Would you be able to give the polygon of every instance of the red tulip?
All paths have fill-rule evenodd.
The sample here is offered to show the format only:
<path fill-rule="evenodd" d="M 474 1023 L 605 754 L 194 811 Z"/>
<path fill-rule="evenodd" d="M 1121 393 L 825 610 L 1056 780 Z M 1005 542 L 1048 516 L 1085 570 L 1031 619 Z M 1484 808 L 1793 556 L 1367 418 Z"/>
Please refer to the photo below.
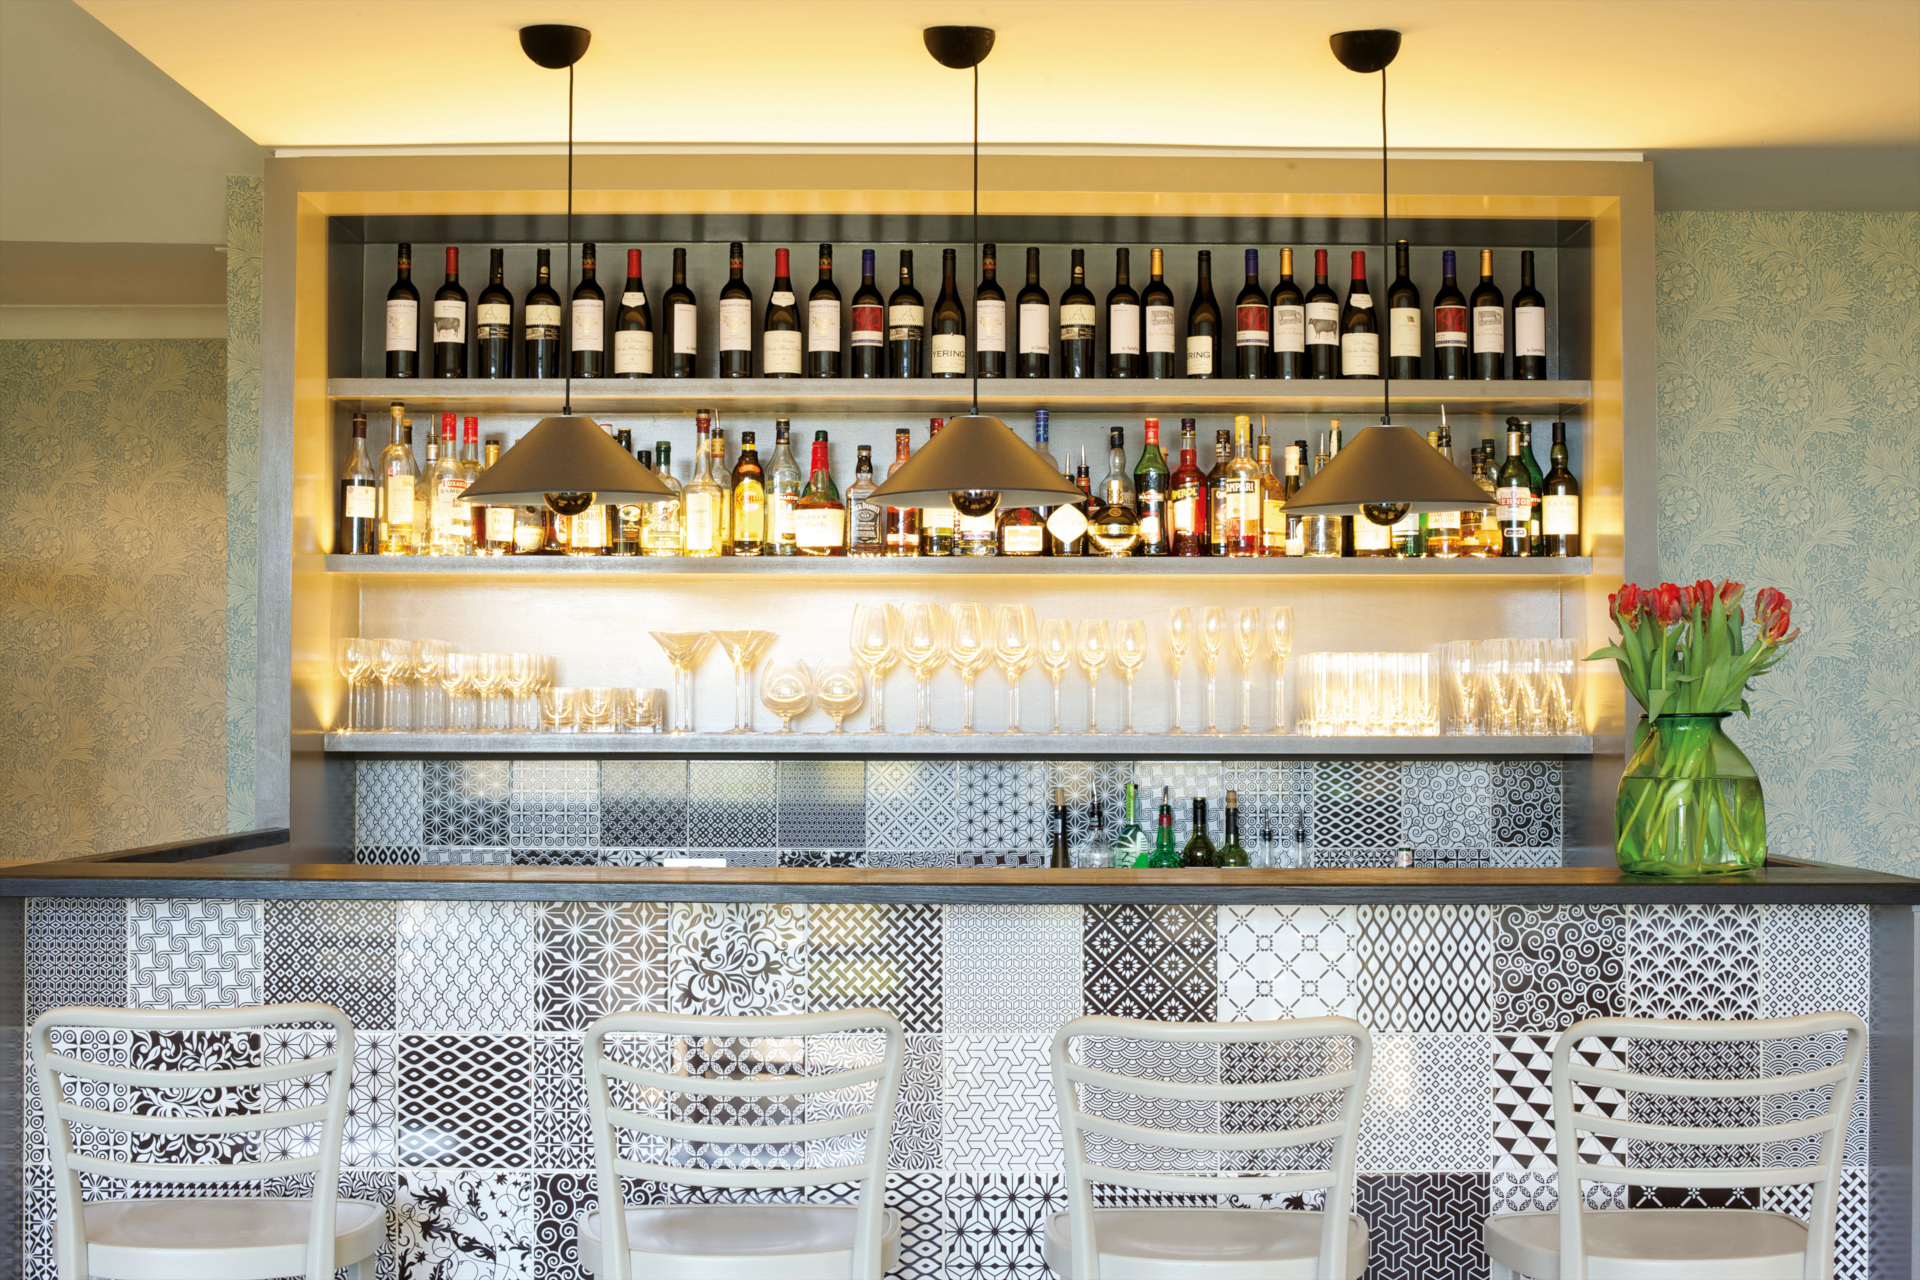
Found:
<path fill-rule="evenodd" d="M 1788 635 L 1791 624 L 1791 602 L 1782 592 L 1770 587 L 1760 589 L 1756 596 L 1755 615 L 1761 639 L 1769 643 L 1786 643 L 1798 634 L 1797 630 Z"/>
<path fill-rule="evenodd" d="M 1685 615 L 1687 603 L 1683 589 L 1672 583 L 1663 583 L 1650 594 L 1650 605 L 1654 618 L 1663 626 L 1671 627 L 1678 624 Z"/>
<path fill-rule="evenodd" d="M 1642 591 L 1636 584 L 1627 583 L 1617 592 L 1609 596 L 1610 612 L 1623 632 L 1637 625 L 1643 604 Z"/>
<path fill-rule="evenodd" d="M 1744 585 L 1730 579 L 1724 581 L 1721 585 L 1719 594 L 1722 602 L 1730 608 L 1738 601 L 1744 590 Z"/>

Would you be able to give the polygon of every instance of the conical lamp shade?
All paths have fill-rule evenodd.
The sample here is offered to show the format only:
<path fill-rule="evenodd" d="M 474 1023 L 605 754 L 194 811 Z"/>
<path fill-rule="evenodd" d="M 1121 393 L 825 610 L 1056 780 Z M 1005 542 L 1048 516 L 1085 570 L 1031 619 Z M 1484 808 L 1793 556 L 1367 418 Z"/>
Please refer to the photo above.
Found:
<path fill-rule="evenodd" d="M 1415 512 L 1451 511 L 1491 506 L 1488 496 L 1475 481 L 1409 427 L 1382 424 L 1361 429 L 1322 470 L 1299 489 L 1285 504 L 1289 515 L 1352 515 L 1363 505 L 1407 505 Z"/>
<path fill-rule="evenodd" d="M 948 419 L 942 430 L 871 494 L 899 507 L 950 507 L 949 493 L 971 490 L 999 492 L 1003 508 L 1046 506 L 1080 500 L 1083 496 L 1076 486 L 1052 470 L 1032 447 L 998 419 L 983 415 L 964 415 Z"/>
<path fill-rule="evenodd" d="M 653 473 L 628 454 L 592 419 L 576 416 L 556 416 L 543 419 L 464 492 L 463 500 L 501 505 L 541 505 L 547 493 L 595 493 L 600 503 L 613 504 L 671 500 L 678 496 Z"/>

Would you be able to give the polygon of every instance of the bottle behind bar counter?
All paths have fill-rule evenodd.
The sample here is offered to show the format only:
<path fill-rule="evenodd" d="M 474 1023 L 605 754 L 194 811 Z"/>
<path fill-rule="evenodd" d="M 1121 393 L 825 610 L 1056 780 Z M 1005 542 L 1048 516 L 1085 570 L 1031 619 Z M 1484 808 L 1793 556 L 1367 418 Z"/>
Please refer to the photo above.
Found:
<path fill-rule="evenodd" d="M 397 247 L 397 276 L 387 295 L 385 313 L 385 376 L 389 378 L 414 378 L 419 376 L 418 348 L 419 294 L 411 279 L 411 244 L 401 242 Z"/>
<path fill-rule="evenodd" d="M 503 284 L 504 250 L 495 248 L 490 251 L 489 282 L 478 297 L 475 312 L 475 341 L 476 377 L 502 380 L 512 377 L 513 327 L 513 297 Z"/>

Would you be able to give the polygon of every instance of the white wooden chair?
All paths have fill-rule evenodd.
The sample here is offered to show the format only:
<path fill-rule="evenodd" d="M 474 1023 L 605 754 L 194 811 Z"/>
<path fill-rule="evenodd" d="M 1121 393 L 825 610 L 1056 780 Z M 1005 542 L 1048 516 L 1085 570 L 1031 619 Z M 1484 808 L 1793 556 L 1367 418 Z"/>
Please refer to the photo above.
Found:
<path fill-rule="evenodd" d="M 863 1009 L 802 1015 L 730 1018 L 633 1012 L 604 1016 L 589 1027 L 584 1038 L 585 1070 L 595 1156 L 598 1208 L 583 1215 L 580 1224 L 581 1267 L 601 1280 L 743 1280 L 877 1280 L 898 1265 L 900 1215 L 884 1207 L 886 1168 L 895 1105 L 903 1071 L 904 1037 L 899 1019 L 881 1009 Z M 741 1078 L 718 1078 L 653 1070 L 617 1061 L 608 1053 L 608 1036 L 642 1035 L 726 1040 L 803 1037 L 878 1031 L 882 1050 L 874 1063 L 815 1075 L 758 1074 Z M 865 1158 L 860 1164 L 802 1168 L 703 1168 L 638 1160 L 622 1154 L 625 1133 L 676 1143 L 756 1145 L 807 1142 L 864 1134 Z M 872 1104 L 854 1115 L 782 1125 L 724 1124 L 670 1119 L 663 1105 L 652 1115 L 621 1105 L 623 1095 L 717 1099 L 811 1098 L 873 1085 Z M 861 1183 L 857 1207 L 771 1204 L 624 1207 L 621 1180 L 630 1177 L 698 1187 L 760 1189 L 818 1186 L 852 1177 Z"/>
<path fill-rule="evenodd" d="M 1866 1026 L 1853 1014 L 1838 1012 L 1749 1022 L 1602 1018 L 1580 1021 L 1561 1034 L 1554 1054 L 1552 1088 L 1559 1195 L 1558 1212 L 1492 1216 L 1484 1227 L 1493 1280 L 1787 1280 L 1832 1280 L 1835 1226 L 1846 1135 L 1866 1046 Z M 1845 1047 L 1836 1065 L 1790 1075 L 1728 1080 L 1677 1079 L 1582 1065 L 1570 1057 L 1576 1044 L 1589 1037 L 1623 1037 L 1682 1042 L 1770 1041 L 1845 1032 Z M 1736 1127 L 1696 1127 L 1652 1123 L 1576 1109 L 1574 1087 L 1678 1098 L 1755 1098 L 1832 1088 L 1825 1113 L 1795 1121 Z M 1591 1162 L 1580 1155 L 1580 1133 L 1654 1143 L 1717 1146 L 1817 1139 L 1819 1156 L 1810 1164 L 1753 1168 L 1635 1168 Z M 1585 1183 L 1639 1186 L 1717 1188 L 1812 1185 L 1811 1216 L 1807 1226 L 1782 1213 L 1752 1209 L 1588 1209 L 1584 1203 Z"/>
<path fill-rule="evenodd" d="M 1368 1262 L 1368 1226 L 1351 1211 L 1357 1142 L 1371 1065 L 1371 1036 L 1361 1023 L 1341 1017 L 1226 1023 L 1170 1023 L 1110 1017 L 1082 1017 L 1061 1026 L 1052 1043 L 1052 1072 L 1064 1150 L 1068 1211 L 1048 1220 L 1044 1256 L 1053 1272 L 1070 1280 L 1356 1280 Z M 1345 1037 L 1352 1041 L 1351 1065 L 1324 1074 L 1260 1083 L 1187 1082 L 1112 1072 L 1072 1061 L 1069 1045 L 1077 1037 L 1105 1037 L 1148 1042 L 1285 1044 Z M 1081 1087 L 1146 1099 L 1257 1104 L 1335 1095 L 1336 1118 L 1292 1127 L 1239 1133 L 1192 1132 L 1121 1121 L 1088 1110 Z M 1089 1135 L 1172 1152 L 1256 1152 L 1331 1144 L 1326 1167 L 1251 1175 L 1174 1172 L 1113 1167 L 1090 1158 L 1086 1144 Z M 1094 1209 L 1091 1185 L 1096 1182 L 1173 1193 L 1277 1195 L 1324 1190 L 1324 1210 L 1180 1209 Z"/>
<path fill-rule="evenodd" d="M 375 1255 L 385 1235 L 385 1207 L 337 1196 L 354 1047 L 353 1024 L 340 1010 L 323 1004 L 283 1004 L 220 1010 L 168 1011 L 70 1007 L 49 1010 L 32 1026 L 31 1055 L 44 1117 L 56 1192 L 55 1249 L 59 1280 L 86 1280 L 89 1275 L 117 1280 L 262 1280 L 293 1275 L 330 1280 L 345 1267 L 359 1280 L 360 1262 Z M 90 1062 L 55 1051 L 51 1039 L 58 1028 L 104 1028 L 172 1034 L 259 1028 L 323 1023 L 335 1033 L 333 1052 L 272 1066 L 196 1071 L 154 1070 Z M 317 1149 L 309 1156 L 238 1163 L 140 1163 L 81 1154 L 74 1147 L 76 1124 L 135 1135 L 203 1136 L 231 1135 L 319 1125 Z M 324 1103 L 256 1114 L 207 1116 L 142 1114 L 101 1110 L 64 1099 L 62 1077 L 137 1090 L 220 1090 L 246 1088 L 325 1075 Z M 229 1183 L 312 1174 L 312 1197 L 82 1199 L 80 1174 L 175 1184 Z"/>

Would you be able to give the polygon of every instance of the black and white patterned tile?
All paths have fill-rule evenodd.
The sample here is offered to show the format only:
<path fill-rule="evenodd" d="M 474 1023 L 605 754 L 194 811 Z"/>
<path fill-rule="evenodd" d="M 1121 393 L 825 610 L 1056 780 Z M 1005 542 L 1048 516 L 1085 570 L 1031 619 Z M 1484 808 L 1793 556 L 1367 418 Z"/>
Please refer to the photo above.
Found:
<path fill-rule="evenodd" d="M 567 848 L 592 847 L 599 844 L 599 763 L 592 760 L 521 760 L 513 762 L 509 808 L 509 845 L 519 848 Z"/>
<path fill-rule="evenodd" d="M 715 1017 L 802 1013 L 808 1008 L 807 907 L 793 904 L 673 903 L 669 912 L 669 1010 Z"/>
<path fill-rule="evenodd" d="M 1084 908 L 1085 958 L 1084 991 L 1089 1014 L 1188 1022 L 1213 1020 L 1218 997 L 1218 946 L 1214 907 L 1097 904 Z"/>
<path fill-rule="evenodd" d="M 1492 1028 L 1502 1032 L 1561 1030 L 1584 1018 L 1620 1016 L 1626 910 L 1618 905 L 1563 904 L 1548 906 L 1504 905 L 1493 907 L 1493 937 Z"/>
<path fill-rule="evenodd" d="M 1492 1100 L 1493 1168 L 1498 1172 L 1552 1171 L 1555 1167 L 1554 1113 L 1551 1082 L 1553 1055 L 1559 1036 L 1544 1034 L 1497 1034 L 1493 1037 Z M 1575 1060 L 1586 1066 L 1617 1071 L 1626 1069 L 1625 1040 L 1587 1038 L 1574 1047 Z M 1626 1098 L 1615 1090 L 1575 1086 L 1579 1111 L 1605 1117 L 1625 1118 Z M 1624 1163 L 1627 1152 L 1624 1140 L 1581 1132 L 1580 1155 L 1596 1163 Z"/>
<path fill-rule="evenodd" d="M 1138 766 L 1142 808 L 1151 820 L 1164 794 L 1172 805 L 1176 843 L 1183 848 L 1192 835 L 1192 801 L 1198 797 L 1208 801 L 1208 833 L 1217 845 L 1224 837 L 1224 793 L 1226 789 L 1226 763 L 1219 760 L 1194 760 L 1190 761 L 1143 761 Z"/>
<path fill-rule="evenodd" d="M 866 834 L 866 781 L 863 761 L 782 759 L 777 766 L 778 809 L 777 816 L 778 843 L 784 847 L 857 850 L 864 849 Z"/>
<path fill-rule="evenodd" d="M 1562 839 L 1562 779 L 1559 764 L 1544 761 L 1502 760 L 1495 763 L 1492 779 L 1492 833 L 1494 845 L 1506 847 L 1558 847 Z"/>
<path fill-rule="evenodd" d="M 1388 868 L 1397 866 L 1396 856 L 1399 850 L 1393 848 L 1352 849 L 1343 848 L 1313 848 L 1311 855 L 1311 865 L 1316 868 L 1339 869 L 1362 868 Z"/>
<path fill-rule="evenodd" d="M 1762 1076 L 1777 1077 L 1815 1071 L 1839 1065 L 1844 1056 L 1845 1036 L 1837 1032 L 1762 1043 Z M 1761 1099 L 1763 1122 L 1769 1124 L 1794 1122 L 1830 1115 L 1836 1086 L 1828 1085 L 1816 1089 L 1769 1095 Z M 1872 1060 L 1869 1054 L 1857 1085 L 1845 1141 L 1843 1160 L 1850 1167 L 1865 1167 L 1868 1159 L 1869 1090 Z M 1765 1144 L 1762 1162 L 1770 1166 L 1805 1165 L 1817 1162 L 1827 1136 L 1819 1135 Z"/>
<path fill-rule="evenodd" d="M 1761 980 L 1760 907 L 1747 905 L 1655 904 L 1627 908 L 1625 1001 L 1627 1016 L 1679 1019 L 1748 1019 L 1760 1016 Z"/>
<path fill-rule="evenodd" d="M 416 844 L 409 846 L 383 845 L 355 845 L 354 862 L 364 865 L 420 865 L 422 860 L 422 847 Z"/>
<path fill-rule="evenodd" d="M 957 1173 L 948 1180 L 946 1205 L 947 1237 L 946 1266 L 948 1277 L 969 1280 L 1044 1280 L 1051 1275 L 1042 1254 L 1046 1221 L 1054 1214 L 1066 1211 L 1066 1199 L 1059 1175 L 1048 1173 L 986 1173 Z"/>
<path fill-rule="evenodd" d="M 582 1170 L 592 1167 L 594 1161 L 580 1036 L 576 1034 L 541 1034 L 532 1039 L 532 1163 L 535 1168 Z"/>
<path fill-rule="evenodd" d="M 405 1035 L 399 1037 L 397 1111 L 399 1163 L 408 1168 L 528 1168 L 532 1153 L 532 1114 L 526 1102 L 534 1093 L 533 1038 L 526 1035 Z"/>
<path fill-rule="evenodd" d="M 901 1220 L 900 1264 L 897 1270 L 889 1274 L 904 1280 L 943 1280 L 948 1232 L 946 1215 L 947 1177 L 942 1171 L 891 1171 L 887 1181 L 887 1206 L 899 1213 Z"/>
<path fill-rule="evenodd" d="M 606 1013 L 634 1010 L 664 1011 L 667 1007 L 668 977 L 668 909 L 664 904 L 640 902 L 622 903 L 549 902 L 534 905 L 533 967 L 537 1012 L 536 1031 L 581 1031 Z"/>
<path fill-rule="evenodd" d="M 1466 1280 L 1487 1275 L 1488 1264 L 1482 1241 L 1490 1193 L 1489 1174 L 1452 1172 L 1358 1177 L 1354 1211 L 1368 1222 L 1372 1261 L 1366 1273 L 1367 1280 Z"/>
<path fill-rule="evenodd" d="M 1354 1042 L 1345 1036 L 1271 1041 L 1228 1042 L 1221 1045 L 1220 1074 L 1223 1083 L 1241 1085 L 1307 1080 L 1351 1070 L 1354 1059 Z M 1340 1121 L 1345 1096 L 1338 1089 L 1317 1091 L 1280 1099 L 1228 1100 L 1221 1103 L 1221 1130 L 1229 1134 L 1278 1133 Z M 1329 1141 L 1220 1153 L 1223 1170 L 1254 1171 L 1329 1169 L 1334 1145 Z"/>
<path fill-rule="evenodd" d="M 1312 838 L 1314 850 L 1394 849 L 1400 844 L 1403 797 L 1401 766 L 1397 761 L 1332 760 L 1316 762 Z"/>
<path fill-rule="evenodd" d="M 1398 843 L 1418 850 L 1437 849 L 1484 849 L 1491 845 L 1492 767 L 1489 761 L 1466 760 L 1462 761 L 1412 761 L 1401 763 L 1402 800 Z"/>
<path fill-rule="evenodd" d="M 511 794 L 511 763 L 507 760 L 440 759 L 423 761 L 423 845 L 431 847 L 464 846 L 508 847 L 509 843 L 509 805 Z"/>
<path fill-rule="evenodd" d="M 1376 1034 L 1423 1032 L 1486 1032 L 1490 1026 L 1491 909 L 1485 906 L 1389 906 L 1362 906 L 1354 910 L 1360 963 L 1356 1017 Z"/>
<path fill-rule="evenodd" d="M 1061 1024 L 1084 1013 L 1082 987 L 1082 908 L 1070 905 L 949 906 L 943 910 L 942 1029 L 949 1035 L 1052 1034 Z"/>
<path fill-rule="evenodd" d="M 792 849 L 784 848 L 777 851 L 777 865 L 785 868 L 816 869 L 839 868 L 855 868 L 867 866 L 866 851 L 862 849 Z"/>
<path fill-rule="evenodd" d="M 688 774 L 688 847 L 700 849 L 774 849 L 778 843 L 777 773 L 774 760 L 754 761 L 691 761 Z"/>
<path fill-rule="evenodd" d="M 353 1068 L 350 1076 L 342 1158 L 343 1168 L 390 1168 L 395 1164 L 397 1104 L 397 1035 L 391 1031 L 356 1031 Z M 278 1065 L 333 1053 L 335 1038 L 331 1030 L 278 1027 L 262 1031 L 262 1065 Z M 268 1112 L 322 1104 L 327 1098 L 328 1083 L 325 1074 L 263 1085 L 263 1109 Z M 270 1131 L 263 1135 L 264 1159 L 301 1158 L 315 1154 L 321 1130 L 318 1124 L 294 1129 Z"/>
<path fill-rule="evenodd" d="M 397 906 L 392 901 L 273 900 L 263 903 L 264 947 L 263 1002 L 319 1001 L 340 1008 L 358 1027 L 385 1028 L 396 1026 Z"/>
<path fill-rule="evenodd" d="M 122 1007 L 128 1001 L 128 901 L 120 898 L 28 899 L 24 913 L 25 941 L 25 1019 L 29 1025 L 49 1008 L 72 1006 Z"/>
<path fill-rule="evenodd" d="M 979 853 L 1040 853 L 1048 849 L 1048 798 L 1045 791 L 1045 765 L 1033 762 L 961 761 L 959 767 L 960 850 Z"/>
<path fill-rule="evenodd" d="M 939 1032 L 942 1028 L 942 920 L 939 906 L 919 904 L 817 904 L 809 908 L 807 973 L 810 1011 L 878 1007 L 894 1013 L 908 1032 Z"/>
<path fill-rule="evenodd" d="M 875 761 L 869 762 L 866 769 L 865 838 L 869 866 L 950 866 L 960 845 L 959 765 L 952 761 Z"/>
<path fill-rule="evenodd" d="M 1767 905 L 1761 908 L 1762 990 L 1759 1017 L 1789 1017 L 1844 1010 L 1864 1019 L 1869 1015 L 1871 959 L 1870 910 L 1861 904 Z"/>
<path fill-rule="evenodd" d="M 888 1163 L 891 1170 L 926 1171 L 941 1169 L 944 1126 L 944 1038 L 935 1034 L 909 1033 L 906 1038 L 903 1078 L 897 1102 Z"/>
<path fill-rule="evenodd" d="M 1559 1201 L 1557 1173 L 1551 1168 L 1523 1172 L 1496 1171 L 1491 1175 L 1490 1210 L 1492 1215 L 1535 1212 L 1544 1213 L 1557 1211 Z M 1627 1207 L 1626 1187 L 1619 1184 L 1587 1183 L 1585 1201 L 1589 1209 L 1600 1210 Z"/>
<path fill-rule="evenodd" d="M 950 1170 L 1013 1172 L 1059 1169 L 1062 1159 L 1048 1055 L 1050 1039 L 1042 1036 L 947 1036 L 945 1044 L 943 1107 L 943 1165 Z"/>
<path fill-rule="evenodd" d="M 420 851 L 418 861 L 420 865 L 486 866 L 527 865 L 554 865 L 553 852 L 572 856 L 587 865 L 592 865 L 594 851 L 590 849 L 555 851 L 510 848 L 503 846 L 425 846 Z"/>
<path fill-rule="evenodd" d="M 600 795 L 600 844 L 609 847 L 681 847 L 687 842 L 688 762 L 683 760 L 606 760 L 601 762 Z"/>
<path fill-rule="evenodd" d="M 49 1036 L 53 1053 L 87 1063 L 113 1067 L 131 1066 L 133 1032 L 120 1028 L 56 1026 Z M 116 1114 L 127 1111 L 129 1086 L 56 1073 L 63 1103 Z M 29 1167 L 48 1160 L 46 1115 L 38 1095 L 38 1079 L 32 1069 L 30 1053 L 25 1055 L 21 1077 L 25 1083 L 22 1158 Z M 130 1159 L 130 1133 L 107 1126 L 73 1123 L 69 1131 L 73 1150 L 79 1155 L 123 1161 Z"/>
<path fill-rule="evenodd" d="M 489 856 L 472 860 L 474 865 L 558 866 L 586 866 L 609 865 L 609 859 L 605 856 L 612 851 L 597 847 L 546 849 L 519 848 L 515 849 L 478 851 Z M 434 850 L 426 850 L 423 855 L 423 862 L 431 862 Z"/>
<path fill-rule="evenodd" d="M 808 1143 L 777 1140 L 779 1128 L 806 1122 L 809 1097 L 804 1094 L 731 1096 L 678 1093 L 666 1098 L 666 1116 L 680 1123 L 768 1129 L 769 1141 L 756 1143 L 672 1141 L 672 1162 L 699 1168 L 806 1168 Z M 801 1077 L 808 1074 L 806 1041 L 797 1037 L 741 1038 L 716 1037 L 675 1040 L 672 1073 L 706 1079 L 738 1080 L 772 1077 Z M 702 1198 L 685 1202 L 706 1203 Z"/>
<path fill-rule="evenodd" d="M 263 1066 L 263 1036 L 259 1030 L 238 1029 L 221 1031 L 173 1031 L 135 1030 L 130 1037 L 128 1065 L 137 1071 L 218 1071 Z M 185 1088 L 129 1086 L 125 1110 L 134 1115 L 177 1117 L 219 1117 L 260 1114 L 264 1105 L 261 1085 L 235 1087 Z M 136 1163 L 238 1163 L 257 1159 L 260 1147 L 258 1133 L 172 1135 L 144 1133 L 130 1134 L 128 1159 Z"/>
<path fill-rule="evenodd" d="M 127 946 L 129 965 L 127 995 L 130 1005 L 141 1008 L 223 1008 L 260 1004 L 262 987 L 262 903 L 258 901 L 135 899 L 131 902 Z"/>
<path fill-rule="evenodd" d="M 1089 1067 L 1133 1078 L 1212 1084 L 1220 1079 L 1220 1046 L 1212 1043 L 1170 1042 L 1103 1037 L 1081 1037 L 1074 1042 L 1076 1060 Z M 1178 1133 L 1212 1134 L 1220 1132 L 1221 1107 L 1218 1101 L 1151 1097 L 1089 1085 L 1082 1090 L 1081 1104 L 1088 1114 L 1129 1124 Z M 1110 1168 L 1212 1171 L 1218 1166 L 1220 1152 L 1157 1144 L 1139 1144 L 1091 1133 L 1085 1137 L 1087 1159 Z"/>
<path fill-rule="evenodd" d="M 1627 1069 L 1636 1074 L 1686 1080 L 1751 1080 L 1762 1076 L 1762 1043 L 1754 1041 L 1673 1041 L 1636 1037 L 1627 1045 Z M 1639 1123 L 1712 1129 L 1756 1126 L 1762 1121 L 1761 1097 L 1698 1098 L 1637 1091 L 1627 1094 L 1628 1117 Z M 1750 1144 L 1698 1144 L 1635 1140 L 1628 1142 L 1628 1163 L 1638 1167 L 1726 1169 L 1756 1166 L 1762 1161 L 1760 1147 Z"/>
<path fill-rule="evenodd" d="M 688 856 L 685 847 L 649 848 L 624 848 L 612 847 L 600 849 L 600 865 L 619 867 L 648 867 L 661 866 L 666 859 Z"/>
<path fill-rule="evenodd" d="M 1564 865 L 1564 852 L 1557 847 L 1543 847 L 1537 848 L 1496 846 L 1486 852 L 1486 858 L 1482 865 L 1495 868 L 1516 869 L 1544 869 L 1557 868 Z"/>
<path fill-rule="evenodd" d="M 362 759 L 356 763 L 354 802 L 355 846 L 416 849 L 424 844 L 423 764 L 418 760 Z"/>
<path fill-rule="evenodd" d="M 885 1035 L 872 1032 L 820 1034 L 806 1038 L 804 1046 L 804 1075 L 815 1076 L 860 1069 L 876 1065 L 886 1053 Z M 870 1115 L 874 1110 L 877 1085 L 868 1083 L 807 1094 L 802 1100 L 803 1118 L 809 1123 Z M 862 1166 L 867 1157 L 869 1134 L 854 1133 L 807 1141 L 805 1155 L 807 1167 L 819 1170 Z M 846 1176 L 857 1179 L 858 1172 L 849 1172 Z"/>
<path fill-rule="evenodd" d="M 532 1173 L 495 1170 L 409 1170 L 402 1171 L 397 1178 L 392 1224 L 399 1280 L 525 1280 L 534 1273 L 537 1224 Z"/>
<path fill-rule="evenodd" d="M 1248 1021 L 1325 1016 L 1353 1016 L 1357 1008 L 1360 959 L 1353 928 L 1356 921 L 1350 908 L 1311 906 L 1219 907 L 1216 925 L 1219 937 L 1217 1021 Z"/>
<path fill-rule="evenodd" d="M 1833 1280 L 1867 1280 L 1871 1273 L 1870 1189 L 1866 1170 L 1849 1168 L 1843 1171 L 1839 1186 L 1834 1244 Z M 1811 1217 L 1812 1189 L 1809 1185 L 1762 1188 L 1761 1208 L 1789 1215 L 1804 1223 Z"/>
<path fill-rule="evenodd" d="M 461 1032 L 524 1032 L 534 1027 L 534 907 L 528 902 L 428 902 L 412 901 L 399 904 L 398 974 L 396 1008 L 398 1025 L 410 1030 Z"/>
<path fill-rule="evenodd" d="M 1373 1039 L 1373 1062 L 1361 1132 L 1357 1167 L 1364 1172 L 1467 1172 L 1486 1168 L 1486 1135 L 1491 1122 L 1491 1106 L 1484 1084 L 1490 1047 L 1486 1035 L 1466 1033 L 1427 1033 L 1415 1035 L 1376 1035 Z"/>

